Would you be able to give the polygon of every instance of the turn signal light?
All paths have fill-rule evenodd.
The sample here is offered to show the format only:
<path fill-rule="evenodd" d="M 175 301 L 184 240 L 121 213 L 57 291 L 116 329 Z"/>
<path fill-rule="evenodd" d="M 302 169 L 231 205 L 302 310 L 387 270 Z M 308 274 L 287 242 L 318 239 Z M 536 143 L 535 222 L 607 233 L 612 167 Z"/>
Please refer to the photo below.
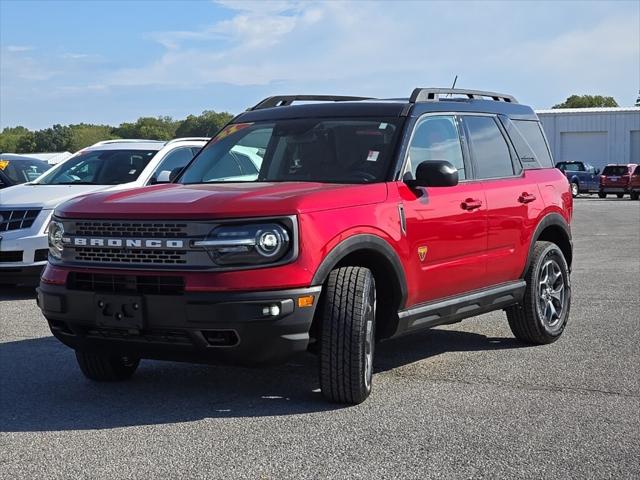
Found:
<path fill-rule="evenodd" d="M 313 306 L 314 298 L 311 294 L 306 296 L 298 297 L 298 307 L 302 308 L 309 307 Z"/>

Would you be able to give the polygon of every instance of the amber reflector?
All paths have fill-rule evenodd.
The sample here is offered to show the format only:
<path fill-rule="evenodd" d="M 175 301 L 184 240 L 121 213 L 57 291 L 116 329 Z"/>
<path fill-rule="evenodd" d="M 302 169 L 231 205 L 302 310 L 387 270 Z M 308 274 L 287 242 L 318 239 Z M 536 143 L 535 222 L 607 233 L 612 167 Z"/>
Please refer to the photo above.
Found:
<path fill-rule="evenodd" d="M 298 307 L 302 308 L 306 307 L 310 307 L 313 306 L 314 298 L 311 294 L 307 296 L 303 296 L 298 298 Z"/>

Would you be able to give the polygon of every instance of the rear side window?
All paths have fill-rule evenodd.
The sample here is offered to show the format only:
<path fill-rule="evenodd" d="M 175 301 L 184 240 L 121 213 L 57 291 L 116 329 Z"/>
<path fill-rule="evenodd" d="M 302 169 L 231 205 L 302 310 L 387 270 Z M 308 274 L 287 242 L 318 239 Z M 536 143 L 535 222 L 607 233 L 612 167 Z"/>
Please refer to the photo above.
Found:
<path fill-rule="evenodd" d="M 509 147 L 502 133 L 493 117 L 481 116 L 464 116 L 463 118 L 468 131 L 469 136 L 470 150 L 475 161 L 476 173 L 476 178 L 480 178 L 484 179 L 491 178 L 509 177 L 514 175 L 514 169 Z"/>
<path fill-rule="evenodd" d="M 622 176 L 628 173 L 628 168 L 627 166 L 623 166 L 609 165 L 610 166 L 606 166 L 603 170 L 602 175 L 609 176 Z"/>
<path fill-rule="evenodd" d="M 564 171 L 586 171 L 584 165 L 581 163 L 574 163 L 560 162 L 557 164 L 557 168 Z"/>
<path fill-rule="evenodd" d="M 540 123 L 536 121 L 512 120 L 513 123 L 519 131 L 526 142 L 535 155 L 538 162 L 542 167 L 553 167 L 553 163 L 544 137 L 542 132 Z M 518 147 L 516 144 L 516 148 L 518 151 Z"/>

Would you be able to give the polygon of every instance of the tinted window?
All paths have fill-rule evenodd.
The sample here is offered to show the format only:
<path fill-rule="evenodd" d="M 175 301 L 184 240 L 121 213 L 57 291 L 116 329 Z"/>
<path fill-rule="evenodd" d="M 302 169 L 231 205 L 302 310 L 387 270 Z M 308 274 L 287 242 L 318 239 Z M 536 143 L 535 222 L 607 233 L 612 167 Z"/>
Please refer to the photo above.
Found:
<path fill-rule="evenodd" d="M 157 180 L 159 173 L 165 171 L 169 173 L 175 169 L 184 167 L 194 156 L 192 148 L 188 147 L 181 147 L 183 148 L 178 148 L 168 154 L 152 174 L 151 178 Z"/>
<path fill-rule="evenodd" d="M 544 167 L 552 167 L 553 165 L 551 157 L 545 140 L 539 122 L 535 121 L 531 121 L 513 120 L 513 122 L 524 138 L 533 152 L 539 164 Z"/>
<path fill-rule="evenodd" d="M 228 125 L 203 150 L 184 173 L 180 181 L 186 183 L 265 181 L 298 181 L 340 183 L 364 183 L 384 181 L 389 171 L 401 119 L 393 118 L 303 118 Z"/>
<path fill-rule="evenodd" d="M 573 171 L 580 172 L 585 171 L 585 168 L 583 163 L 560 162 L 556 165 L 560 170 L 565 171 Z"/>
<path fill-rule="evenodd" d="M 471 152 L 476 164 L 477 172 L 476 178 L 495 178 L 513 176 L 514 172 L 512 161 L 508 145 L 497 124 L 493 117 L 481 116 L 466 116 L 463 117 L 469 133 L 469 140 Z"/>
<path fill-rule="evenodd" d="M 18 160 L 10 159 L 0 159 L 0 169 L 12 182 L 21 183 L 30 182 L 34 180 L 50 168 L 50 166 L 45 162 L 34 159 L 22 159 Z"/>
<path fill-rule="evenodd" d="M 416 126 L 409 149 L 409 161 L 411 171 L 414 175 L 419 164 L 426 161 L 444 160 L 449 162 L 458 169 L 459 180 L 466 179 L 462 150 L 457 125 L 454 117 L 444 116 L 428 116 L 420 120 Z"/>
<path fill-rule="evenodd" d="M 637 166 L 632 174 L 635 175 L 640 175 L 640 166 Z"/>
<path fill-rule="evenodd" d="M 91 150 L 79 154 L 66 161 L 58 168 L 53 169 L 39 180 L 38 184 L 84 184 L 113 185 L 135 181 L 157 151 L 137 150 Z"/>
<path fill-rule="evenodd" d="M 628 173 L 628 167 L 626 166 L 617 166 L 609 165 L 611 166 L 607 166 L 603 169 L 602 174 L 606 176 L 620 176 L 624 175 Z"/>

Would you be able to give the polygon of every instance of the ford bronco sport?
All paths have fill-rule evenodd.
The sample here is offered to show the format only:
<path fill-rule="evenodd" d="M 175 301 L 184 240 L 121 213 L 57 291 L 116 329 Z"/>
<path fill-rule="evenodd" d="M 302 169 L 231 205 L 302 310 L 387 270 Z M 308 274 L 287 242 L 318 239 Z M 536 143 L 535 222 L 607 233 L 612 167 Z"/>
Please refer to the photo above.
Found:
<path fill-rule="evenodd" d="M 409 99 L 380 100 L 356 97 L 302 96 L 269 97 L 232 120 L 170 184 L 77 197 L 58 207 L 49 226 L 50 256 L 38 292 L 38 302 L 55 337 L 75 350 L 80 369 L 89 379 L 102 381 L 130 378 L 142 358 L 203 362 L 216 361 L 264 364 L 307 350 L 318 353 L 320 386 L 327 400 L 353 404 L 361 402 L 370 394 L 376 341 L 503 308 L 514 336 L 526 343 L 547 344 L 556 340 L 565 328 L 570 310 L 571 222 L 573 202 L 567 178 L 554 166 L 539 122 L 532 109 L 503 94 L 453 89 L 415 89 Z"/>

